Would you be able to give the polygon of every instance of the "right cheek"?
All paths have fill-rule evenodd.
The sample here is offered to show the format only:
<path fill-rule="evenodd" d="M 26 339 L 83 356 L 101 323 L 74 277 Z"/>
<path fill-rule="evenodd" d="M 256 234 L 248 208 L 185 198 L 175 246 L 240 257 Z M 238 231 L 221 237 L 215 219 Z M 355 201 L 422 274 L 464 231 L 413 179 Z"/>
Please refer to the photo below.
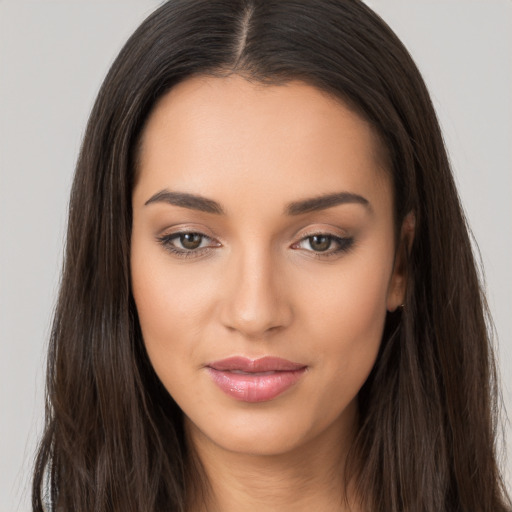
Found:
<path fill-rule="evenodd" d="M 133 293 L 143 337 L 148 355 L 160 364 L 164 361 L 171 362 L 171 358 L 177 356 L 193 343 L 192 337 L 201 323 L 201 315 L 202 307 L 195 299 L 193 294 L 184 294 L 178 291 L 172 284 L 172 278 L 154 280 L 154 276 L 141 274 L 135 277 L 133 285 Z"/>
<path fill-rule="evenodd" d="M 215 316 L 215 312 L 222 293 L 222 282 L 225 277 L 223 269 L 210 260 L 199 262 L 173 262 L 171 256 L 160 248 L 134 241 L 131 265 L 132 293 L 134 298 L 142 330 L 148 350 L 159 351 L 168 350 L 169 342 L 177 343 L 184 342 L 188 347 L 194 344 L 194 337 L 206 332 Z"/>

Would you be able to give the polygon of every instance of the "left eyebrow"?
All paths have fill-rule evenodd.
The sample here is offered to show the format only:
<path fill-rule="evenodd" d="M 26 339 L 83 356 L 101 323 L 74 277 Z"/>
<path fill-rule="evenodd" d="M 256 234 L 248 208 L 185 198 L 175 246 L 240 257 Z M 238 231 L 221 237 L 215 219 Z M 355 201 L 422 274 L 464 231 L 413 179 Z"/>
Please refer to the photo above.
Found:
<path fill-rule="evenodd" d="M 352 203 L 360 204 L 366 207 L 371 213 L 373 210 L 370 203 L 367 199 L 360 195 L 348 192 L 340 192 L 336 193 L 323 195 L 289 203 L 285 209 L 285 213 L 292 216 L 299 215 L 306 213 L 327 209 L 338 205 Z"/>

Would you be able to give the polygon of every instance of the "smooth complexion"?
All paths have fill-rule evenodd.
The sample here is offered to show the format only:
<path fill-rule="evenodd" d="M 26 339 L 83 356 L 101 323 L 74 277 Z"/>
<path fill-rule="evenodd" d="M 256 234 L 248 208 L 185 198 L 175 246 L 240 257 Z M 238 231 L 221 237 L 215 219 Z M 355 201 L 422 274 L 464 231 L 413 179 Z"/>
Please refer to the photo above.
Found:
<path fill-rule="evenodd" d="M 213 492 L 209 510 L 236 511 L 343 510 L 342 464 L 353 437 L 357 420 L 356 398 L 376 359 L 387 311 L 395 310 L 403 301 L 405 282 L 400 248 L 395 247 L 392 186 L 379 143 L 369 124 L 337 100 L 300 81 L 278 86 L 255 85 L 236 75 L 227 78 L 195 77 L 177 85 L 157 104 L 144 129 L 133 201 L 131 265 L 133 293 L 149 358 L 163 384 L 185 413 L 187 433 L 206 471 Z M 301 371 L 290 385 L 267 396 L 257 390 L 280 376 L 276 367 L 254 373 L 250 368 L 274 357 L 298 365 Z M 230 376 L 244 383 L 239 394 L 215 381 Z"/>

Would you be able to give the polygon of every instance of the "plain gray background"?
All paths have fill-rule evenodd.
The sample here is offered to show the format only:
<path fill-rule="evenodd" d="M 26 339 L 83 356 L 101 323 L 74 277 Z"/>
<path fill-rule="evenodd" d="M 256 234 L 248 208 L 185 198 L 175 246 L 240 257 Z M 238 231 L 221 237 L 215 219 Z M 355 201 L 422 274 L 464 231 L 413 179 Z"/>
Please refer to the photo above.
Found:
<path fill-rule="evenodd" d="M 30 472 L 36 440 L 42 428 L 44 355 L 59 276 L 69 188 L 76 158 L 88 114 L 102 79 L 122 44 L 143 18 L 162 2 L 152 0 L 0 0 L 0 449 L 0 512 L 29 511 Z M 512 2 L 508 0 L 408 0 L 367 0 L 403 39 L 419 66 L 430 89 L 443 128 L 464 207 L 480 249 L 485 270 L 489 302 L 495 320 L 499 341 L 498 355 L 503 380 L 505 405 L 512 413 L 512 98 Z M 512 488 L 512 433 L 507 423 L 510 440 L 506 480 Z"/>

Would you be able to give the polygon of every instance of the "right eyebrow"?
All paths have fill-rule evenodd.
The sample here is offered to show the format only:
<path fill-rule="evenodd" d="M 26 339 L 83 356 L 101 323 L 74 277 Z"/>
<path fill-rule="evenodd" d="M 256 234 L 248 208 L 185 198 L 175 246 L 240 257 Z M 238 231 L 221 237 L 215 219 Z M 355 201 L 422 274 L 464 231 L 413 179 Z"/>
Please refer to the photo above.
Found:
<path fill-rule="evenodd" d="M 181 207 L 209 213 L 221 215 L 225 213 L 220 204 L 215 201 L 202 196 L 183 192 L 172 192 L 166 189 L 164 189 L 150 197 L 144 204 L 146 206 L 153 203 L 165 203 Z"/>

